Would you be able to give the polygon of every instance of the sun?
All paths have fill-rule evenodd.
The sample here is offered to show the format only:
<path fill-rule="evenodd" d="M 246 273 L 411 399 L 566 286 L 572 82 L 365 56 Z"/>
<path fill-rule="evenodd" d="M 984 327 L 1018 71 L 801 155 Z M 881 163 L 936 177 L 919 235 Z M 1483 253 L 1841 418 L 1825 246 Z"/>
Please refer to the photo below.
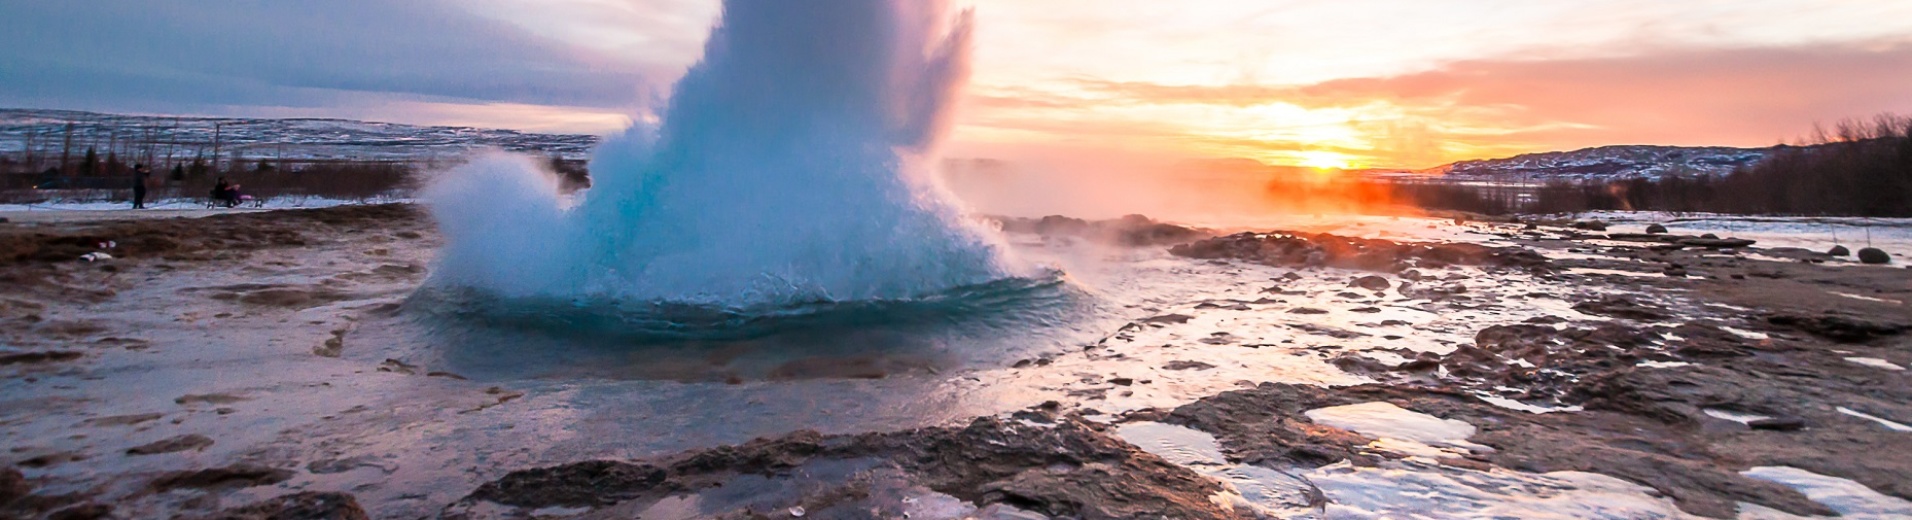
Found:
<path fill-rule="evenodd" d="M 1311 168 L 1345 170 L 1350 168 L 1352 164 L 1352 158 L 1344 154 L 1338 152 L 1319 150 L 1308 150 L 1295 153 L 1299 165 Z"/>

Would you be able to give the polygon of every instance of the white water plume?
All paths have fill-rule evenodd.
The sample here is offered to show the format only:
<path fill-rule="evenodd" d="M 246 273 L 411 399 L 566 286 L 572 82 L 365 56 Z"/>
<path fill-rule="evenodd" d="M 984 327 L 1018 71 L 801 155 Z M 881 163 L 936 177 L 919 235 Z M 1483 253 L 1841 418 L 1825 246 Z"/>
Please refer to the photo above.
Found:
<path fill-rule="evenodd" d="M 952 16 L 944 3 L 913 0 L 727 0 L 700 62 L 681 79 L 657 124 L 641 124 L 601 145 L 590 165 L 595 186 L 567 205 L 550 175 L 528 159 L 494 153 L 437 178 L 426 194 L 448 240 L 435 281 L 515 297 L 601 298 L 742 308 L 826 301 L 913 299 L 1011 276 L 991 235 L 965 220 L 926 172 L 950 120 L 951 104 L 967 78 L 970 30 L 969 13 Z"/>

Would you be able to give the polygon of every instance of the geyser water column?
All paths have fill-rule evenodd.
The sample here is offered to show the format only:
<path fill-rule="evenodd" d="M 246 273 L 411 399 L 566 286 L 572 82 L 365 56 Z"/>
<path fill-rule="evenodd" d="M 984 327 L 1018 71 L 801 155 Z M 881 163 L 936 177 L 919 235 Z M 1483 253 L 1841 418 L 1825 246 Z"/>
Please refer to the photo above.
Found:
<path fill-rule="evenodd" d="M 448 240 L 434 281 L 514 297 L 596 298 L 746 308 L 832 301 L 915 299 L 1011 276 L 990 233 L 969 223 L 923 173 L 945 131 L 951 102 L 965 80 L 970 31 L 967 13 L 952 18 L 941 2 L 917 0 L 727 0 L 701 60 L 676 85 L 658 124 L 633 128 L 601 146 L 590 166 L 595 185 L 570 205 L 562 201 L 554 181 L 527 159 L 498 155 L 483 157 L 435 181 L 426 194 Z"/>

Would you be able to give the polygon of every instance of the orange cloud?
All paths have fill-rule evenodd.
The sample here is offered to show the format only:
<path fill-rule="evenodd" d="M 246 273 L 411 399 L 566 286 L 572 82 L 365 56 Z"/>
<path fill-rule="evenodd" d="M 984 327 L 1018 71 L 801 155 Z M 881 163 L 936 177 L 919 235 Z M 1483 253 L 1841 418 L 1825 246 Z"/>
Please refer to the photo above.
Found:
<path fill-rule="evenodd" d="M 1355 166 L 1424 168 L 1458 160 L 1611 144 L 1766 145 L 1806 133 L 1814 123 L 1887 111 L 1912 112 L 1912 43 L 1721 49 L 1665 49 L 1617 57 L 1539 60 L 1504 59 L 1459 61 L 1429 71 L 1389 77 L 1341 79 L 1306 85 L 1227 84 L 1213 85 L 1172 85 L 1079 78 L 1038 88 L 984 88 L 973 97 L 967 126 L 1002 135 L 1046 135 L 1059 141 L 1088 136 L 1109 140 L 1110 146 L 1181 150 L 1189 154 L 1250 157 L 1278 164 L 1303 165 L 1331 156 Z"/>

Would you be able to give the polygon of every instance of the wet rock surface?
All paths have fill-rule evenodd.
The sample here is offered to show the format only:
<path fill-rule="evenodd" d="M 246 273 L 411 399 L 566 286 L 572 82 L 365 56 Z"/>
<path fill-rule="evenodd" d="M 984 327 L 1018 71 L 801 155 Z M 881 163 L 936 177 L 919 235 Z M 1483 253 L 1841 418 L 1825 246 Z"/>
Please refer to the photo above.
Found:
<path fill-rule="evenodd" d="M 1329 234 L 1294 232 L 1242 233 L 1208 239 L 1172 247 L 1170 253 L 1188 258 L 1241 260 L 1266 265 L 1289 267 L 1328 267 L 1372 271 L 1399 272 L 1416 267 L 1467 265 L 1532 269 L 1544 269 L 1548 263 L 1547 259 L 1531 251 L 1517 248 L 1496 248 L 1471 244 L 1449 243 L 1400 243 L 1386 240 L 1345 237 Z"/>
<path fill-rule="evenodd" d="M 1056 215 L 1039 218 L 1025 218 L 992 216 L 983 218 L 997 224 L 1004 232 L 1040 235 L 1046 237 L 1070 237 L 1123 246 L 1143 246 L 1179 244 L 1213 236 L 1211 231 L 1155 221 L 1143 215 L 1128 215 L 1118 219 L 1093 221 Z"/>
<path fill-rule="evenodd" d="M 224 510 L 212 515 L 197 517 L 197 520 L 369 520 L 370 516 L 363 510 L 352 495 L 333 492 L 303 492 L 270 499 L 235 508 Z"/>
<path fill-rule="evenodd" d="M 521 508 L 578 507 L 596 510 L 641 511 L 669 497 L 711 492 L 749 479 L 802 479 L 801 475 L 833 466 L 847 474 L 840 482 L 733 509 L 699 509 L 698 517 L 747 517 L 753 510 L 861 513 L 830 518 L 888 518 L 901 516 L 896 504 L 869 502 L 876 480 L 895 479 L 981 507 L 1002 506 L 1059 517 L 1090 518 L 1234 518 L 1233 514 L 1208 499 L 1220 489 L 1219 484 L 1112 437 L 1102 426 L 1037 407 L 1008 418 L 980 418 L 965 426 L 876 434 L 827 436 L 806 432 L 644 462 L 594 461 L 514 472 L 481 487 L 443 513 L 446 518 L 475 518 L 487 503 Z"/>
<path fill-rule="evenodd" d="M 1331 234 L 1266 233 L 1217 236 L 1140 219 L 1101 222 L 1044 219 L 1003 223 L 1017 231 L 1129 246 L 1177 243 L 1185 273 L 1254 272 L 1251 278 L 1209 278 L 1243 286 L 1240 293 L 1137 307 L 1115 334 L 1142 337 L 1155 350 L 1190 349 L 1201 357 L 1153 358 L 1118 366 L 1119 353 L 1094 348 L 1023 354 L 998 363 L 1005 370 L 1078 370 L 1047 406 L 928 428 L 828 435 L 804 432 L 635 460 L 574 456 L 553 461 L 491 452 L 474 473 L 436 480 L 401 480 L 428 471 L 349 452 L 354 430 L 307 452 L 233 449 L 247 440 L 185 433 L 282 403 L 267 388 L 200 384 L 165 391 L 155 407 L 88 411 L 56 425 L 109 441 L 23 447 L 3 460 L 26 471 L 0 471 L 0 517 L 363 518 L 396 500 L 444 518 L 586 517 L 895 518 L 932 504 L 978 516 L 1105 518 L 1231 518 L 1249 516 L 1214 500 L 1226 487 L 1211 477 L 1133 447 L 1111 433 L 1126 421 L 1159 421 L 1214 434 L 1228 460 L 1286 471 L 1341 464 L 1395 468 L 1408 457 L 1434 457 L 1441 466 L 1479 471 L 1587 471 L 1648 486 L 1691 514 L 1730 518 L 1742 501 L 1797 514 L 1829 515 L 1830 509 L 1787 487 L 1739 474 L 1755 466 L 1787 466 L 1851 480 L 1891 496 L 1912 498 L 1905 435 L 1882 424 L 1912 424 L 1905 365 L 1912 291 L 1905 270 L 1865 268 L 1809 250 L 1766 249 L 1728 237 L 1593 235 L 1570 230 L 1506 228 L 1512 247 L 1358 239 Z M 8 228 L 0 239 L 40 244 L 0 267 L 0 283 L 23 282 L 21 292 L 0 297 L 0 316 L 27 348 L 0 352 L 18 382 L 66 372 L 65 385 L 92 375 L 77 370 L 110 354 L 170 347 L 50 312 L 60 302 L 87 305 L 114 301 L 126 274 L 72 260 L 112 240 L 116 266 L 145 276 L 225 265 L 218 260 L 348 240 L 316 229 L 367 227 L 382 236 L 422 238 L 412 209 L 356 208 L 266 219 L 237 215 L 200 223 L 120 223 Z M 235 313 L 263 313 L 315 332 L 299 341 L 259 347 L 325 363 L 363 362 L 363 376 L 403 380 L 404 387 L 464 383 L 435 361 L 382 353 L 349 322 L 306 323 L 299 313 L 360 298 L 344 281 L 417 279 L 424 263 L 392 263 L 373 249 L 374 262 L 325 283 L 214 283 L 184 292 Z M 1314 422 L 1311 409 L 1376 402 L 1475 426 L 1470 442 L 1490 447 L 1411 456 L 1372 436 Z M 1259 382 L 1292 374 L 1242 376 L 1234 351 L 1312 360 L 1309 368 L 1372 383 L 1334 387 Z M 155 466 L 90 489 L 131 488 L 131 495 L 34 486 L 111 461 Z M 539 399 L 539 394 L 472 381 L 472 400 L 443 414 L 474 417 Z M 1113 403 L 1123 396 L 1219 381 L 1196 396 L 1139 412 Z M 832 357 L 833 371 L 792 361 L 791 369 L 834 383 L 897 373 Z M 1543 300 L 1557 311 L 1534 319 L 1429 324 L 1422 314 L 1499 316 Z M 1468 278 L 1507 273 L 1553 285 L 1533 293 L 1496 291 Z M 1255 326 L 1300 333 L 1295 343 L 1255 340 Z M 1157 343 L 1146 331 L 1193 329 L 1193 336 Z M 218 226 L 262 229 L 262 233 L 191 235 Z M 296 390 L 305 393 L 334 382 L 318 380 Z M 1161 259 L 1160 249 L 1122 253 Z M 315 421 L 367 412 L 356 407 Z M 1270 322 L 1229 321 L 1247 314 Z M 1439 330 L 1449 342 L 1424 341 Z"/>

